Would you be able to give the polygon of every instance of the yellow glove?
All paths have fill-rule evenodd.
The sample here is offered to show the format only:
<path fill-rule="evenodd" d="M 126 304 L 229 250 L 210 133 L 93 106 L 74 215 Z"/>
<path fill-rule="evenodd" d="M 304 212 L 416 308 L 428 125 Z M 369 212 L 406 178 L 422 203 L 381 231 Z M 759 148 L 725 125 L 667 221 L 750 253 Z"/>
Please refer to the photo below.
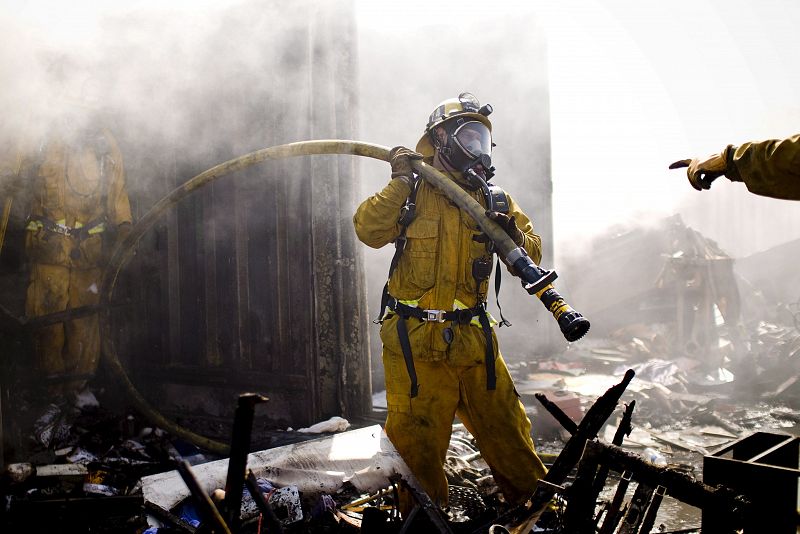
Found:
<path fill-rule="evenodd" d="M 703 160 L 697 159 L 687 159 L 676 161 L 669 166 L 670 169 L 674 169 L 686 167 L 688 179 L 693 188 L 699 191 L 710 189 L 712 182 L 721 176 L 725 176 L 728 171 L 729 158 L 735 148 L 730 144 L 722 153 L 712 155 Z"/>

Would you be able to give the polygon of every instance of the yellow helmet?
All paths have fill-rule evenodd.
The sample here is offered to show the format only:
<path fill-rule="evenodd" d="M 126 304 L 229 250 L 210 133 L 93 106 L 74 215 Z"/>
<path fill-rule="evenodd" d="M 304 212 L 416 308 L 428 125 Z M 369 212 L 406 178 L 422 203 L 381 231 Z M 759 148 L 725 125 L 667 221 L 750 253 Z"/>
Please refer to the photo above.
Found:
<path fill-rule="evenodd" d="M 478 157 L 481 153 L 489 155 L 491 151 L 491 123 L 487 117 L 492 111 L 491 105 L 481 106 L 476 97 L 470 93 L 464 92 L 456 98 L 447 99 L 439 104 L 430 115 L 425 131 L 416 146 L 416 151 L 420 153 L 427 158 L 432 158 L 437 150 L 444 153 L 468 152 L 468 157 Z M 463 131 L 469 130 L 472 128 L 474 136 L 480 136 L 480 146 L 477 151 L 470 150 L 466 144 L 459 142 L 458 134 L 459 128 Z M 445 125 L 448 135 L 447 140 L 442 144 L 434 135 L 434 130 L 441 125 Z M 480 123 L 486 128 L 474 127 Z M 472 127 L 467 123 L 473 123 Z"/>

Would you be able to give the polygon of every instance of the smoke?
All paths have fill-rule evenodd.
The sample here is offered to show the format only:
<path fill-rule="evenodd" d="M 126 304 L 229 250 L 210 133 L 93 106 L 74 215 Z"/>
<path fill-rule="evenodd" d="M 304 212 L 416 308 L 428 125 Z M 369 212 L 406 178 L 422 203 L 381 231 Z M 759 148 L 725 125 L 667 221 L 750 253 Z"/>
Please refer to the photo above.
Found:
<path fill-rule="evenodd" d="M 113 122 L 114 130 L 134 143 L 178 143 L 181 158 L 189 161 L 207 153 L 242 153 L 272 141 L 249 136 L 257 131 L 256 125 L 243 124 L 242 108 L 248 106 L 260 111 L 270 106 L 280 109 L 285 102 L 281 90 L 294 90 L 293 98 L 308 91 L 301 69 L 292 69 L 292 42 L 307 29 L 300 2 L 285 7 L 273 2 L 180 3 L 165 7 L 151 1 L 99 6 L 92 2 L 61 3 L 57 2 L 34 2 L 29 7 L 5 6 L 3 13 L 5 31 L 0 66 L 4 81 L 0 94 L 4 137 L 19 137 L 22 132 L 34 139 L 58 122 L 79 114 L 100 113 Z"/>
<path fill-rule="evenodd" d="M 793 21 L 800 15 L 800 5 L 773 0 L 757 6 L 745 1 L 726 2 L 708 0 L 701 2 L 680 1 L 657 5 L 635 1 L 538 3 L 548 39 L 552 112 L 554 203 L 557 256 L 570 253 L 566 243 L 584 243 L 614 224 L 681 214 L 687 222 L 718 242 L 734 256 L 742 256 L 800 237 L 800 210 L 790 202 L 762 199 L 747 193 L 742 185 L 720 180 L 709 192 L 697 193 L 687 185 L 685 172 L 666 170 L 670 162 L 688 157 L 701 157 L 752 139 L 781 138 L 796 133 L 800 109 L 796 96 L 800 90 L 800 70 L 792 52 L 800 43 Z"/>
<path fill-rule="evenodd" d="M 345 18 L 352 15 L 352 7 L 346 0 L 330 6 L 317 6 L 315 2 L 233 1 L 220 2 L 135 2 L 100 4 L 84 1 L 72 3 L 42 2 L 3 7 L 4 33 L 0 56 L 0 73 L 4 82 L 0 88 L 0 167 L 8 169 L 19 146 L 32 154 L 51 130 L 74 126 L 81 119 L 109 128 L 121 145 L 134 217 L 138 219 L 161 197 L 192 176 L 216 164 L 260 148 L 310 138 L 315 132 L 312 65 L 318 55 L 309 53 L 316 25 L 324 25 L 339 11 Z M 206 210 L 206 225 L 214 227 L 213 239 L 225 242 L 234 234 L 233 219 L 225 210 Z M 248 201 L 272 205 L 274 196 L 263 182 L 253 185 Z M 256 178 L 238 181 L 247 188 Z"/>
<path fill-rule="evenodd" d="M 5 172 L 18 145 L 33 153 L 50 131 L 72 126 L 79 117 L 109 128 L 120 143 L 134 219 L 139 221 L 158 200 L 199 172 L 253 150 L 305 139 L 351 136 L 354 123 L 351 2 L 244 0 L 221 2 L 127 2 L 97 6 L 97 2 L 37 3 L 2 7 L 0 114 L 0 161 Z M 361 331 L 336 331 L 352 317 L 330 312 L 337 304 L 349 312 L 359 291 L 350 289 L 331 307 L 323 299 L 333 296 L 340 271 L 351 267 L 352 247 L 336 233 L 353 230 L 342 226 L 332 207 L 349 203 L 351 168 L 339 158 L 305 158 L 254 167 L 202 189 L 184 200 L 138 242 L 136 256 L 124 267 L 113 300 L 127 303 L 114 311 L 112 327 L 122 359 L 129 358 L 132 372 L 155 373 L 173 364 L 192 366 L 199 377 L 210 368 L 272 370 L 306 378 L 303 382 L 334 393 L 344 385 L 330 383 L 347 372 L 325 366 L 357 365 L 363 354 L 334 361 L 332 345 L 343 351 L 359 347 Z M 276 413 L 306 422 L 312 408 L 275 393 Z M 25 296 L 24 281 L 11 288 L 5 278 L 0 293 L 5 300 Z M 253 373 L 230 373 L 231 387 L 252 388 Z M 309 294 L 312 282 L 329 290 L 327 294 Z M 24 212 L 12 226 L 24 229 Z M 342 397 L 357 389 L 351 379 Z M 148 381 L 155 390 L 169 380 Z M 3 256 L 8 256 L 11 240 L 7 238 Z M 191 394 L 175 403 L 182 407 Z"/>
<path fill-rule="evenodd" d="M 681 172 L 665 170 L 672 160 L 717 151 L 727 144 L 794 133 L 800 112 L 796 99 L 800 85 L 800 70 L 789 51 L 797 49 L 796 5 L 772 1 L 758 8 L 745 1 L 674 2 L 658 6 L 637 2 L 501 2 L 494 5 L 470 1 L 437 3 L 410 1 L 395 4 L 356 0 L 358 51 L 358 138 L 389 146 L 415 146 L 431 110 L 442 100 L 468 90 L 493 107 L 496 183 L 504 187 L 531 217 L 544 242 L 544 266 L 556 267 L 573 252 L 585 251 L 593 238 L 619 223 L 639 223 L 675 213 L 737 257 L 799 237 L 800 209 L 792 203 L 756 198 L 724 180 L 702 195 L 691 190 Z M 329 134 L 314 128 L 306 53 L 315 2 L 140 2 L 6 2 L 0 9 L 3 26 L 0 50 L 0 151 L 4 157 L 21 138 L 36 139 L 79 109 L 90 109 L 107 120 L 130 153 L 129 193 L 139 216 L 179 181 L 222 161 L 262 147 Z M 507 276 L 501 301 L 515 328 L 499 332 L 507 352 L 527 354 L 561 338 L 553 320 Z M 392 251 L 387 247 L 379 251 L 365 250 L 371 308 L 375 307 Z M 362 199 L 380 189 L 389 177 L 386 163 L 360 161 Z M 570 279 L 560 278 L 556 284 L 569 300 Z"/>

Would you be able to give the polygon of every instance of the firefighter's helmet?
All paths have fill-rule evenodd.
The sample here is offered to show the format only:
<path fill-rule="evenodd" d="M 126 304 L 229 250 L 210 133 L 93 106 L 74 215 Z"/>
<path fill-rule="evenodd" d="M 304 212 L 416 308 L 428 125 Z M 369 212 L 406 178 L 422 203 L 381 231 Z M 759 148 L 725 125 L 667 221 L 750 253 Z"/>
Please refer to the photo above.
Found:
<path fill-rule="evenodd" d="M 482 157 L 490 157 L 492 145 L 491 134 L 491 123 L 487 116 L 493 111 L 489 104 L 482 106 L 474 95 L 465 92 L 454 98 L 443 101 L 431 113 L 425 130 L 416 147 L 416 151 L 427 157 L 432 157 L 437 150 L 450 163 L 460 170 L 464 170 Z M 446 134 L 440 137 L 435 131 L 441 125 Z"/>

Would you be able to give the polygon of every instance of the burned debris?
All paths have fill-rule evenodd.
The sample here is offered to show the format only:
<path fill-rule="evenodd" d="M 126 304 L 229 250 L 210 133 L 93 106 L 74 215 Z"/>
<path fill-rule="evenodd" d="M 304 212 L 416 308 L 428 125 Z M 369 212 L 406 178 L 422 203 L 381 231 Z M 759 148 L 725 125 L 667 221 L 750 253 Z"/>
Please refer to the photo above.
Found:
<path fill-rule="evenodd" d="M 451 500 L 449 508 L 442 510 L 428 498 L 378 425 L 248 454 L 253 411 L 263 397 L 248 394 L 240 397 L 231 445 L 232 458 L 193 465 L 178 455 L 158 464 L 147 452 L 156 448 L 155 436 L 166 437 L 163 432 L 140 431 L 140 455 L 151 461 L 126 459 L 128 472 L 148 473 L 172 462 L 178 470 L 147 474 L 136 480 L 121 481 L 119 473 L 101 472 L 100 460 L 80 450 L 66 457 L 75 462 L 34 467 L 16 464 L 6 468 L 6 524 L 17 527 L 27 523 L 32 513 L 50 512 L 61 521 L 69 521 L 66 511 L 94 516 L 93 531 L 196 532 L 527 532 L 532 528 L 544 532 L 651 532 L 656 526 L 657 512 L 665 496 L 703 511 L 703 532 L 731 532 L 746 525 L 749 529 L 792 523 L 795 515 L 787 513 L 793 485 L 796 492 L 798 439 L 761 432 L 731 443 L 703 462 L 710 473 L 702 483 L 683 467 L 620 449 L 636 424 L 635 399 L 625 405 L 612 442 L 606 444 L 599 435 L 635 376 L 630 371 L 591 405 L 578 423 L 542 394 L 537 396 L 543 410 L 549 411 L 571 436 L 557 456 L 547 456 L 551 471 L 525 506 L 511 507 L 505 503 L 466 428 L 455 425 L 447 460 Z M 747 469 L 783 483 L 767 494 L 747 483 Z M 61 489 L 44 488 L 45 479 L 56 478 Z M 411 504 L 405 516 L 399 512 L 404 499 Z M 698 526 L 680 532 L 700 531 Z M 98 491 L 104 481 L 108 491 Z M 138 448 L 127 445 L 127 454 Z"/>
<path fill-rule="evenodd" d="M 71 419 L 53 411 L 31 422 L 43 447 L 27 462 L 7 464 L 3 476 L 4 524 L 13 529 L 30 528 L 30 517 L 41 516 L 41 531 L 58 523 L 90 525 L 97 532 L 483 532 L 701 532 L 763 532 L 790 532 L 794 527 L 799 438 L 782 433 L 793 429 L 800 416 L 792 407 L 795 381 L 784 373 L 798 357 L 800 334 L 791 322 L 744 322 L 741 329 L 752 367 L 734 366 L 729 359 L 718 360 L 737 371 L 725 380 L 695 370 L 688 356 L 673 358 L 669 322 L 638 323 L 567 349 L 558 359 L 539 358 L 510 365 L 521 396 L 531 413 L 538 450 L 550 470 L 525 506 L 509 506 L 466 428 L 455 424 L 445 464 L 450 496 L 449 507 L 441 509 L 429 499 L 379 426 L 354 425 L 339 416 L 297 431 L 273 432 L 268 448 L 251 454 L 251 433 L 259 404 L 270 405 L 263 396 L 241 395 L 233 418 L 229 460 L 198 448 L 142 420 L 136 412 L 112 413 L 100 405 L 115 402 L 103 391 L 78 397 Z M 760 390 L 735 388 L 743 379 L 758 380 Z M 718 325 L 717 335 L 725 342 L 726 328 Z M 760 486 L 747 483 L 754 479 L 771 481 Z"/>
<path fill-rule="evenodd" d="M 598 335 L 553 356 L 510 364 L 519 393 L 534 421 L 533 433 L 549 471 L 525 505 L 508 504 L 468 430 L 461 424 L 454 425 L 445 463 L 450 502 L 444 510 L 431 500 L 381 429 L 366 417 L 354 424 L 338 416 L 302 429 L 266 432 L 256 407 L 272 402 L 257 394 L 240 395 L 232 417 L 230 443 L 204 449 L 152 424 L 104 390 L 80 393 L 71 405 L 13 399 L 22 420 L 6 426 L 17 436 L 8 442 L 22 443 L 22 425 L 31 431 L 39 446 L 27 460 L 4 466 L 2 523 L 12 529 L 47 530 L 58 524 L 79 524 L 98 532 L 476 532 L 699 532 L 756 532 L 766 527 L 788 532 L 795 523 L 798 439 L 781 431 L 795 428 L 800 336 L 791 306 L 780 304 L 771 316 L 765 299 L 736 277 L 735 264 L 719 249 L 676 219 L 670 219 L 666 252 L 655 253 L 652 287 L 627 287 L 626 318 L 598 322 Z M 771 481 L 768 489 L 746 483 L 754 477 Z M 677 509 L 685 516 L 679 520 L 662 514 Z M 39 516 L 40 523 L 31 528 L 30 519 Z M 253 446 L 254 424 L 260 428 Z"/>

